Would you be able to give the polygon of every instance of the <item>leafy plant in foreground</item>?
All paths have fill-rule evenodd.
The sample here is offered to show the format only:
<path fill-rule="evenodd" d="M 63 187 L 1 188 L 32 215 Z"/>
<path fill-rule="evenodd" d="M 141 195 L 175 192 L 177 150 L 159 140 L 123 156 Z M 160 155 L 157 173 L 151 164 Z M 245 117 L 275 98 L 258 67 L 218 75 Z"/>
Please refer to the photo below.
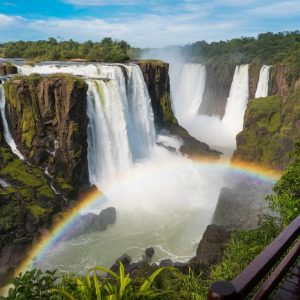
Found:
<path fill-rule="evenodd" d="M 147 299 L 166 299 L 165 297 L 173 292 L 169 290 L 159 290 L 153 287 L 153 284 L 157 276 L 163 271 L 173 271 L 177 269 L 167 267 L 158 269 L 151 274 L 148 278 L 146 278 L 139 288 L 136 288 L 131 278 L 126 273 L 123 265 L 120 261 L 119 270 L 119 274 L 116 273 L 104 267 L 95 267 L 90 270 L 84 280 L 82 279 L 74 279 L 72 285 L 72 290 L 67 286 L 71 283 L 66 284 L 66 288 L 58 288 L 53 291 L 68 299 L 73 300 L 81 299 L 86 300 L 110 300 Z M 95 272 L 100 271 L 109 274 L 111 277 L 99 280 Z M 88 275 L 93 272 L 93 276 Z"/>
<path fill-rule="evenodd" d="M 23 300 L 50 300 L 48 299 L 55 300 L 62 299 L 60 296 L 53 294 L 53 288 L 58 277 L 55 276 L 56 270 L 52 271 L 47 271 L 43 273 L 41 270 L 33 270 L 31 271 L 26 271 L 24 274 L 20 273 L 19 276 L 11 280 L 11 284 L 15 287 L 9 289 L 8 296 L 5 298 L 0 296 L 0 299 L 6 299 L 10 300 L 14 299 Z"/>

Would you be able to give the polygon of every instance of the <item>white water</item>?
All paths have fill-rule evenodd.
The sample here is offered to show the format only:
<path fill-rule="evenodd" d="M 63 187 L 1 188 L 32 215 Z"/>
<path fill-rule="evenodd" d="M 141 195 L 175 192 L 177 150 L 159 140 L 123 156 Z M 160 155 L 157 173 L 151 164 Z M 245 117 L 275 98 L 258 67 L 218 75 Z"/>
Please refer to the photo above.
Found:
<path fill-rule="evenodd" d="M 109 266 L 126 251 L 135 261 L 140 259 L 146 247 L 154 246 L 156 251 L 156 259 L 169 258 L 186 261 L 195 254 L 196 247 L 206 227 L 210 223 L 218 197 L 219 191 L 223 184 L 222 172 L 215 172 L 208 167 L 200 167 L 178 153 L 183 142 L 171 136 L 160 135 L 156 137 L 150 99 L 140 68 L 134 65 L 122 65 L 123 71 L 119 65 L 87 64 L 89 65 L 38 65 L 34 67 L 24 66 L 18 68 L 24 74 L 38 73 L 51 74 L 62 72 L 84 76 L 88 84 L 88 156 L 90 181 L 101 188 L 108 200 L 104 205 L 94 206 L 89 211 L 96 213 L 105 207 L 112 206 L 117 209 L 117 221 L 104 232 L 90 234 L 62 243 L 43 260 L 41 267 L 49 268 L 60 266 L 64 270 L 82 272 L 95 265 Z M 188 103 L 186 107 L 193 103 L 196 111 L 201 102 L 205 82 L 194 80 L 193 87 L 199 95 Z M 196 72 L 205 73 L 205 68 L 195 65 L 190 67 Z M 163 147 L 155 145 L 155 141 L 174 150 L 172 154 Z M 128 74 L 126 79 L 123 73 L 124 68 Z"/>
<path fill-rule="evenodd" d="M 210 222 L 218 197 L 220 188 L 224 185 L 223 176 L 226 168 L 216 170 L 207 165 L 203 166 L 196 165 L 188 159 L 169 152 L 161 147 L 155 146 L 150 156 L 147 160 L 134 164 L 128 174 L 103 187 L 104 192 L 108 201 L 84 212 L 97 212 L 106 207 L 113 206 L 117 211 L 117 221 L 105 231 L 84 235 L 69 241 L 61 243 L 55 250 L 51 250 L 42 261 L 38 262 L 37 267 L 48 269 L 54 267 L 58 267 L 63 270 L 84 273 L 90 268 L 96 265 L 111 266 L 119 256 L 125 253 L 131 256 L 134 261 L 140 260 L 146 248 L 151 246 L 155 248 L 154 262 L 168 257 L 178 261 L 186 261 L 195 255 L 196 248 L 206 227 Z"/>
<path fill-rule="evenodd" d="M 99 186 L 106 179 L 110 179 L 117 175 L 118 173 L 128 171 L 132 163 L 132 155 L 130 149 L 127 133 L 127 128 L 124 108 L 121 96 L 119 92 L 117 81 L 108 81 L 94 80 L 88 82 L 89 86 L 88 97 L 89 95 L 88 108 L 88 115 L 89 119 L 88 130 L 88 152 L 89 174 L 90 182 Z"/>
<path fill-rule="evenodd" d="M 174 106 L 175 114 L 179 116 L 183 115 L 187 117 L 197 115 L 200 107 L 205 86 L 206 73 L 206 69 L 204 65 L 198 64 L 185 64 L 182 70 L 180 81 L 178 89 L 174 98 Z"/>
<path fill-rule="evenodd" d="M 227 100 L 227 103 L 224 116 L 222 120 L 222 126 L 224 126 L 228 132 L 232 133 L 235 135 L 240 132 L 243 128 L 243 119 L 246 108 L 249 95 L 249 86 L 248 65 L 243 65 L 241 66 L 236 66 L 236 67 L 231 87 L 229 97 Z"/>
<path fill-rule="evenodd" d="M 271 66 L 263 65 L 260 71 L 259 79 L 256 92 L 255 94 L 255 98 L 266 97 L 268 96 L 269 83 L 270 71 Z"/>
<path fill-rule="evenodd" d="M 88 93 L 88 114 L 89 118 L 88 131 L 88 150 L 89 178 L 91 183 L 96 185 L 100 188 L 104 182 L 112 179 L 119 174 L 127 172 L 132 165 L 132 163 L 149 155 L 155 142 L 155 136 L 154 119 L 151 102 L 143 76 L 139 67 L 135 65 L 82 64 L 56 65 L 44 64 L 46 65 L 24 66 L 19 66 L 19 71 L 24 74 L 28 75 L 33 73 L 48 74 L 60 73 L 60 72 L 84 76 L 89 86 Z M 127 73 L 127 83 L 125 76 L 123 72 Z"/>
<path fill-rule="evenodd" d="M 172 90 L 174 91 L 172 100 L 174 107 L 179 108 L 190 102 L 191 97 L 187 99 L 188 95 L 192 95 L 197 91 L 201 95 L 196 97 L 199 99 L 199 104 L 193 106 L 194 110 L 193 112 L 182 109 L 175 109 L 176 116 L 180 124 L 188 130 L 191 135 L 208 144 L 213 148 L 220 150 L 230 157 L 236 146 L 236 135 L 243 129 L 243 119 L 247 104 L 249 93 L 248 65 L 237 66 L 234 75 L 226 107 L 225 114 L 222 120 L 215 116 L 198 115 L 198 109 L 200 104 L 201 104 L 203 92 L 205 87 L 205 72 L 202 67 L 198 64 L 197 73 L 198 79 L 190 79 L 188 69 L 192 75 L 191 65 L 185 65 L 182 72 L 182 81 L 189 80 L 201 82 L 196 88 L 194 84 L 182 83 L 177 88 L 171 79 Z M 193 71 L 197 68 L 193 67 Z M 176 76 L 172 75 L 171 78 Z"/>
<path fill-rule="evenodd" d="M 21 160 L 24 160 L 24 157 L 18 149 L 11 135 L 7 121 L 6 117 L 5 108 L 5 96 L 3 87 L 0 84 L 0 109 L 2 121 L 4 132 L 4 137 L 6 142 L 10 147 L 13 153 L 17 155 Z"/>
<path fill-rule="evenodd" d="M 153 246 L 155 250 L 155 262 L 166 257 L 179 261 L 186 261 L 194 255 L 197 246 L 206 227 L 211 221 L 221 187 L 224 186 L 223 177 L 227 171 L 226 166 L 215 168 L 210 165 L 198 165 L 178 153 L 183 142 L 173 137 L 161 135 L 156 137 L 154 127 L 149 95 L 140 69 L 134 65 L 122 65 L 123 70 L 117 65 L 88 64 L 59 66 L 49 65 L 32 67 L 24 66 L 19 69 L 26 74 L 36 72 L 44 74 L 63 72 L 84 76 L 88 84 L 88 156 L 90 181 L 99 186 L 106 196 L 107 201 L 96 203 L 82 213 L 92 212 L 97 214 L 101 209 L 111 206 L 117 209 L 117 221 L 104 232 L 90 233 L 59 244 L 40 260 L 36 262 L 36 267 L 48 269 L 59 267 L 61 270 L 82 273 L 96 265 L 111 266 L 115 259 L 125 253 L 129 254 L 135 261 L 140 260 L 146 247 Z M 195 136 L 201 138 L 206 135 L 211 145 L 228 143 L 232 149 L 235 144 L 235 136 L 242 125 L 243 116 L 248 96 L 248 66 L 237 67 L 233 80 L 225 115 L 222 121 L 217 118 L 197 115 L 205 85 L 205 66 L 193 65 L 183 66 L 180 85 L 176 85 L 171 81 L 172 94 L 177 96 L 175 103 L 178 119 L 191 127 L 186 126 L 190 131 L 195 130 Z M 155 145 L 155 141 L 163 145 L 175 149 L 173 154 L 162 147 Z M 171 74 L 171 78 L 179 78 L 178 74 Z M 123 75 L 124 68 L 128 78 Z"/>

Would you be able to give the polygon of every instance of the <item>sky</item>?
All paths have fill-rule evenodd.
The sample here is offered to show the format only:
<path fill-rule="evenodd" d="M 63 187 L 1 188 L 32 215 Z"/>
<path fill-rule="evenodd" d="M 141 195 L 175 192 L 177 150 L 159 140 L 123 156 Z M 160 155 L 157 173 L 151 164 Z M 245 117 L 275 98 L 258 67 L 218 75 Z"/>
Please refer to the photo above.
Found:
<path fill-rule="evenodd" d="M 213 41 L 226 40 L 237 37 L 246 36 L 256 36 L 260 33 L 265 32 L 293 31 L 300 29 L 300 0 L 213 0 L 184 0 L 178 1 L 170 0 L 33 0 L 0 0 L 0 42 L 22 40 L 33 40 L 46 39 L 53 37 L 66 40 L 71 39 L 78 41 L 84 41 L 88 40 L 99 41 L 105 37 L 109 37 L 126 40 L 132 47 L 162 47 L 170 45 L 182 45 L 200 40 Z"/>

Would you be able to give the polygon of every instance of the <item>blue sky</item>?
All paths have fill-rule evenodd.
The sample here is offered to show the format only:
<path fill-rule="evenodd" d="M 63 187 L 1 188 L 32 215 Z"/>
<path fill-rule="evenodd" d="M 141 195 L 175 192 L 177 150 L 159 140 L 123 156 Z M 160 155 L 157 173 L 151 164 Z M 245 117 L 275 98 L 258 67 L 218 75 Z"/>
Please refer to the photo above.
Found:
<path fill-rule="evenodd" d="M 132 46 L 143 47 L 161 47 L 169 45 L 181 45 L 201 40 L 214 41 L 225 40 L 236 37 L 245 36 L 255 36 L 259 33 L 270 31 L 274 32 L 300 29 L 300 0 L 263 0 L 184 0 L 180 1 L 170 0 L 84 0 L 0 0 L 0 42 L 15 40 L 29 40 L 46 39 L 51 36 L 82 41 L 90 39 L 95 41 L 107 36 L 117 39 L 123 39 L 129 42 Z"/>

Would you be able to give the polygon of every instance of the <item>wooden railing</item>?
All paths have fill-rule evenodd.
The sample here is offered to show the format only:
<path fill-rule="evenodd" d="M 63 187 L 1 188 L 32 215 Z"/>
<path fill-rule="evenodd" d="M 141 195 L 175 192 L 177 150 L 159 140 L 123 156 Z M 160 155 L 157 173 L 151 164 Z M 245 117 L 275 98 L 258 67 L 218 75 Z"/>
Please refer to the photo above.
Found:
<path fill-rule="evenodd" d="M 225 281 L 223 280 L 215 282 L 210 286 L 208 293 L 208 300 L 242 300 L 253 291 L 253 290 L 265 277 L 297 238 L 300 234 L 300 215 L 295 219 L 293 220 L 287 228 L 278 235 L 276 239 L 266 248 L 236 277 L 231 281 Z M 293 247 L 271 274 L 264 282 L 256 293 L 253 299 L 258 300 L 265 300 L 274 290 L 298 257 L 300 253 L 300 240 L 297 241 Z"/>

